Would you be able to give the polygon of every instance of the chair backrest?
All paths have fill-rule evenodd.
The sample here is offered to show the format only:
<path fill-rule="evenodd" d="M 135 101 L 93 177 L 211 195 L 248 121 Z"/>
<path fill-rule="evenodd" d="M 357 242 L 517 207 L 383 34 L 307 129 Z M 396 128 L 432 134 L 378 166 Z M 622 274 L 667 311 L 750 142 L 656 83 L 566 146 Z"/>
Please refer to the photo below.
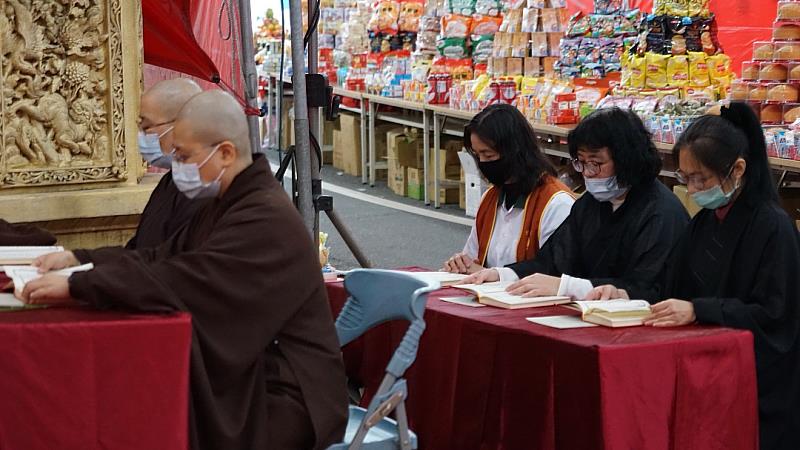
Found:
<path fill-rule="evenodd" d="M 410 272 L 403 272 L 373 269 L 358 269 L 350 272 L 344 282 L 345 288 L 350 295 L 335 323 L 341 347 L 355 339 L 374 326 L 390 320 L 405 319 L 411 323 L 403 341 L 397 349 L 386 371 L 399 378 L 414 360 L 420 336 L 425 327 L 423 317 L 428 293 L 440 288 L 439 282 L 432 280 L 427 280 Z"/>

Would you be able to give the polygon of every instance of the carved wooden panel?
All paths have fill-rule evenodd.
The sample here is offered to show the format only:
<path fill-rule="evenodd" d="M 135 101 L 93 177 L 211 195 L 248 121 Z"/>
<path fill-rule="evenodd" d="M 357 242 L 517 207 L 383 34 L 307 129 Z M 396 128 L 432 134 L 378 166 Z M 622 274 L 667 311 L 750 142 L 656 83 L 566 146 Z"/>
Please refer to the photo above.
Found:
<path fill-rule="evenodd" d="M 123 112 L 122 13 L 119 0 L 0 0 L 0 68 L 2 72 L 2 88 L 0 98 L 0 188 L 126 180 L 127 176 Z"/>

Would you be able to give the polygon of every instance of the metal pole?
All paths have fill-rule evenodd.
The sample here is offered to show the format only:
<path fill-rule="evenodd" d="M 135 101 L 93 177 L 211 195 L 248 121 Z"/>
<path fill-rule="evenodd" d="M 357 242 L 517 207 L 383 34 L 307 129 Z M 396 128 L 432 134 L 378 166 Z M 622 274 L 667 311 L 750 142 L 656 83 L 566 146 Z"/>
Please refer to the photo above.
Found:
<path fill-rule="evenodd" d="M 292 51 L 292 78 L 295 121 L 295 156 L 297 164 L 298 188 L 298 208 L 307 229 L 315 241 L 314 226 L 316 215 L 313 199 L 311 181 L 311 158 L 309 132 L 309 120 L 305 74 L 305 65 L 302 17 L 302 0 L 290 0 L 290 23 Z"/>
<path fill-rule="evenodd" d="M 318 34 L 316 29 L 311 33 L 308 45 L 308 74 L 316 74 L 318 71 Z M 320 130 L 320 116 L 318 108 L 311 108 L 309 118 L 309 124 L 310 132 L 314 137 L 320 148 L 321 153 L 323 146 L 323 139 Z M 310 178 L 307 180 L 300 180 L 301 183 L 305 181 L 309 183 L 313 180 L 319 182 L 321 179 L 319 171 L 319 165 L 320 161 L 317 160 L 316 152 L 310 152 Z M 319 214 L 315 213 L 312 230 L 312 236 L 316 244 L 319 245 Z M 308 15 L 310 19 L 315 14 L 315 0 L 308 0 Z M 321 195 L 321 192 L 315 192 L 311 195 Z"/>
<path fill-rule="evenodd" d="M 239 0 L 239 17 L 241 41 L 241 65 L 243 73 L 245 88 L 245 99 L 248 106 L 256 110 L 260 109 L 257 102 L 257 73 L 255 65 L 255 55 L 253 39 L 250 4 L 250 0 Z M 247 115 L 251 148 L 251 152 L 256 153 L 261 153 L 262 151 L 260 138 L 258 116 Z"/>

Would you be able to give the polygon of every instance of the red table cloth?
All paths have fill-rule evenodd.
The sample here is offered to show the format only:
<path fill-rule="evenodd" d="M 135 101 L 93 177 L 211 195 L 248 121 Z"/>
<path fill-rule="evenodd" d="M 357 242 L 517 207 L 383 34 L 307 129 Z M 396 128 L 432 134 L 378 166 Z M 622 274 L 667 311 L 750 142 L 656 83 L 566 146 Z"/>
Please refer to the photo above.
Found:
<path fill-rule="evenodd" d="M 189 357 L 191 342 L 191 321 L 188 314 L 158 315 L 130 314 L 74 308 L 50 308 L 0 313 L 0 449 L 7 450 L 176 449 L 185 450 L 188 446 Z"/>
<path fill-rule="evenodd" d="M 555 307 L 508 310 L 489 307 L 475 308 L 443 302 L 438 297 L 466 295 L 464 291 L 449 288 L 430 295 L 425 314 L 426 327 L 415 364 L 407 372 L 409 395 L 407 403 L 410 426 L 418 435 L 421 449 L 563 449 L 567 450 L 596 449 L 642 450 L 653 449 L 727 449 L 757 449 L 758 426 L 756 380 L 752 335 L 747 331 L 697 326 L 666 329 L 643 327 L 616 329 L 602 327 L 559 330 L 528 322 L 525 317 L 578 314 L 564 307 Z M 380 325 L 343 349 L 349 377 L 366 384 L 365 402 L 372 396 L 384 373 L 385 366 L 408 326 L 405 322 L 396 321 Z M 327 284 L 332 310 L 337 315 L 347 298 L 341 282 Z"/>

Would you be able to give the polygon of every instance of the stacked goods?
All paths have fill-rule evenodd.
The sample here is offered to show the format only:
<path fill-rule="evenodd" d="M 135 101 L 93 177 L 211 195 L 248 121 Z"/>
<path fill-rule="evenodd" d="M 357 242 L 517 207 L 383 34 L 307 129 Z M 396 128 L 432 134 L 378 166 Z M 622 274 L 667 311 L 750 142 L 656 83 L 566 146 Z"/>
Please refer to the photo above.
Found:
<path fill-rule="evenodd" d="M 800 86 L 800 2 L 779 1 L 777 18 L 773 25 L 772 40 L 754 42 L 752 61 L 743 62 L 741 79 L 732 83 L 729 99 L 734 100 L 748 100 L 765 125 L 792 124 L 800 118 L 800 97 L 798 93 Z"/>
<path fill-rule="evenodd" d="M 567 29 L 565 38 L 561 40 L 559 51 L 560 55 L 557 67 L 558 73 L 565 78 L 585 77 L 590 78 L 601 78 L 610 73 L 620 71 L 622 51 L 626 41 L 631 41 L 637 33 L 637 25 L 640 19 L 639 10 L 625 10 L 621 0 L 594 0 L 594 14 L 583 15 L 580 11 L 571 17 Z"/>
<path fill-rule="evenodd" d="M 368 24 L 368 28 L 370 35 L 370 47 L 367 62 L 368 74 L 366 80 L 367 90 L 373 93 L 394 97 L 403 97 L 402 82 L 410 79 L 411 67 L 411 53 L 416 45 L 419 20 L 423 13 L 424 5 L 421 0 L 378 0 L 373 5 L 373 12 Z"/>
<path fill-rule="evenodd" d="M 366 89 L 367 66 L 366 62 L 369 49 L 369 38 L 367 30 L 367 26 L 372 10 L 369 2 L 365 0 L 354 2 L 350 0 L 335 0 L 335 5 L 341 5 L 344 9 L 344 21 L 336 35 L 335 42 L 336 46 L 333 56 L 339 83 L 349 90 L 362 91 Z M 342 103 L 353 103 L 352 99 L 345 98 Z M 354 103 L 347 106 L 356 106 Z"/>
<path fill-rule="evenodd" d="M 509 0 L 499 31 L 494 37 L 492 57 L 489 61 L 488 72 L 495 76 L 509 75 L 514 76 L 523 75 L 531 77 L 553 76 L 559 53 L 559 43 L 567 26 L 566 0 Z"/>
<path fill-rule="evenodd" d="M 626 51 L 622 59 L 622 86 L 640 95 L 675 96 L 682 98 L 703 98 L 710 102 L 727 96 L 733 76 L 730 66 L 730 58 L 724 54 L 716 38 L 716 27 L 714 17 L 708 9 L 708 0 L 669 0 L 654 2 L 654 12 L 641 21 L 639 37 L 635 44 Z"/>

